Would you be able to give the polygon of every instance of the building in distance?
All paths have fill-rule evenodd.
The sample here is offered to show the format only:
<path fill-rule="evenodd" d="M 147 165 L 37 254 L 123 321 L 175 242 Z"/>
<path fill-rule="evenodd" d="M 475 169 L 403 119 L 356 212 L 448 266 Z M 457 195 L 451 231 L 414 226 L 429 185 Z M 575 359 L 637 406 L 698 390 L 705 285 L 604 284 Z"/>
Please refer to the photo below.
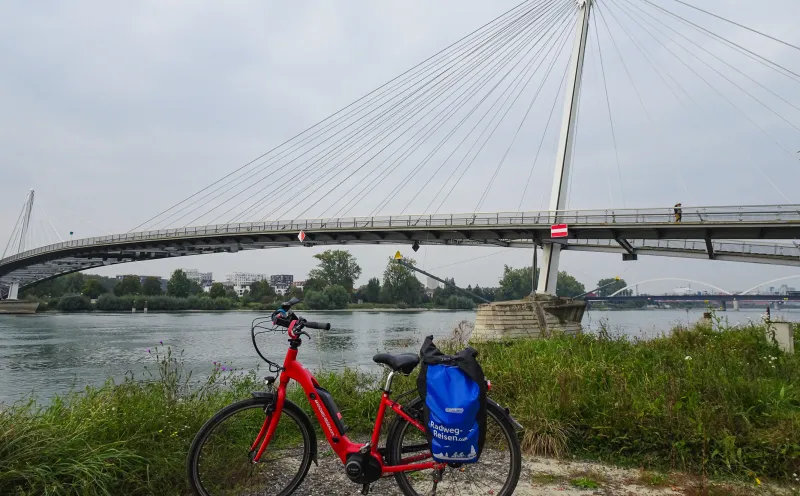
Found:
<path fill-rule="evenodd" d="M 293 275 L 282 274 L 280 275 L 271 275 L 269 279 L 270 283 L 270 286 L 274 289 L 276 293 L 283 295 L 287 293 L 294 282 Z"/>

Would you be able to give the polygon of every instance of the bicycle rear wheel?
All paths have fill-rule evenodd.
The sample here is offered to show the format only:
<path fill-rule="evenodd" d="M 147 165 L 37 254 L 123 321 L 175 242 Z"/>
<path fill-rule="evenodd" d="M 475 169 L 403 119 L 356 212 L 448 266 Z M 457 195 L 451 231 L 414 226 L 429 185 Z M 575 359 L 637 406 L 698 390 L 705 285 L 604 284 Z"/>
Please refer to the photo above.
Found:
<path fill-rule="evenodd" d="M 490 403 L 487 407 L 487 429 L 486 438 L 479 462 L 474 464 L 451 464 L 439 475 L 440 481 L 436 487 L 436 494 L 458 496 L 479 495 L 509 496 L 513 494 L 521 474 L 521 448 L 514 428 L 507 419 L 504 411 Z M 429 451 L 426 435 L 404 419 L 398 416 L 393 422 L 387 438 L 387 451 L 390 465 L 401 465 L 403 459 Z M 395 478 L 400 488 L 406 496 L 421 496 L 431 494 L 434 484 L 434 469 L 424 471 L 395 473 Z M 422 417 L 422 400 L 417 398 L 404 407 L 406 412 L 421 421 Z"/>
<path fill-rule="evenodd" d="M 199 431 L 190 448 L 188 459 L 188 472 L 190 484 L 195 493 L 202 496 L 285 496 L 293 493 L 302 482 L 308 472 L 316 445 L 315 437 L 308 418 L 296 404 L 286 400 L 275 434 L 259 462 L 254 465 L 251 461 L 251 448 L 267 417 L 266 409 L 272 402 L 272 395 L 264 397 L 256 397 L 237 402 L 219 411 Z"/>

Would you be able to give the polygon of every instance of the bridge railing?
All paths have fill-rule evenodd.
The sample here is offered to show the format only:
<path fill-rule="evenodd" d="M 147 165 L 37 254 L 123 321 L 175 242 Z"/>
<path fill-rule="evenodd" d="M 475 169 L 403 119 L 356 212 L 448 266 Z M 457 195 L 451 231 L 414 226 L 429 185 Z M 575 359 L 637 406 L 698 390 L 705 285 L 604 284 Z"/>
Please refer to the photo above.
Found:
<path fill-rule="evenodd" d="M 800 257 L 800 246 L 795 245 L 738 241 L 713 241 L 714 252 L 724 252 L 740 254 L 765 255 L 775 256 Z M 634 249 L 672 249 L 703 252 L 707 251 L 706 241 L 663 239 L 658 240 L 638 239 L 629 240 Z M 615 248 L 620 248 L 616 240 L 598 239 L 571 239 L 568 244 L 580 246 L 607 246 Z"/>
<path fill-rule="evenodd" d="M 78 239 L 36 248 L 0 260 L 0 265 L 43 253 L 78 247 L 126 242 L 188 237 L 215 236 L 222 234 L 271 233 L 285 232 L 291 237 L 301 230 L 311 231 L 344 229 L 441 228 L 460 228 L 522 226 L 547 226 L 557 223 L 575 224 L 585 226 L 623 224 L 672 224 L 676 222 L 674 207 L 667 208 L 580 210 L 446 214 L 361 217 L 326 219 L 308 219 L 212 225 L 137 232 Z M 682 224 L 747 223 L 779 223 L 800 222 L 800 205 L 758 205 L 752 206 L 682 207 Z"/>

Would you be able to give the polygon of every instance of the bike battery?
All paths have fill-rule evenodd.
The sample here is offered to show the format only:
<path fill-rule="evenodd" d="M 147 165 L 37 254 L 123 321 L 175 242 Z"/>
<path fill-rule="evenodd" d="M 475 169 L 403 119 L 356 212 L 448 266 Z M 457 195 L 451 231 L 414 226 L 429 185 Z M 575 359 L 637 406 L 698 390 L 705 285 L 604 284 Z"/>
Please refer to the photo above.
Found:
<path fill-rule="evenodd" d="M 334 422 L 340 435 L 344 435 L 347 429 L 343 421 L 342 415 L 331 394 L 325 389 L 317 385 L 316 391 Z"/>

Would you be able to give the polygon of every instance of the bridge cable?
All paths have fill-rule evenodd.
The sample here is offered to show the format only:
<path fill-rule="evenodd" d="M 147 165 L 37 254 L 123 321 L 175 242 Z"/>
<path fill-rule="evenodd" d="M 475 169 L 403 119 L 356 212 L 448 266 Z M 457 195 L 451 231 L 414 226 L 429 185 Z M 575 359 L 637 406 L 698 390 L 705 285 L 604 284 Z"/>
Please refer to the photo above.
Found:
<path fill-rule="evenodd" d="M 517 208 L 518 211 L 522 211 L 522 205 L 528 189 L 532 175 L 537 163 L 548 130 L 550 129 L 550 123 L 554 114 L 554 111 L 559 102 L 564 102 L 559 96 L 565 93 L 565 83 L 569 68 L 569 63 L 565 65 L 560 85 L 550 110 L 547 121 L 544 127 L 544 130 L 531 166 L 528 175 L 520 202 Z"/>
<path fill-rule="evenodd" d="M 287 144 L 335 116 L 350 108 L 357 103 L 367 98 L 374 93 L 382 89 L 418 68 L 423 66 L 432 60 L 447 52 L 453 47 L 472 37 L 520 8 L 529 2 L 526 0 L 481 26 L 435 54 L 396 77 L 388 81 L 374 90 L 317 123 L 256 158 L 247 163 L 206 187 L 144 222 L 133 228 L 130 232 L 137 229 L 160 216 L 210 188 L 219 182 L 233 175 L 246 168 L 267 155 Z"/>
<path fill-rule="evenodd" d="M 440 202 L 434 213 L 438 213 L 444 203 L 464 176 L 474 163 L 488 141 L 494 133 L 499 125 L 499 121 L 492 130 L 487 138 L 483 142 L 478 150 L 472 157 L 472 158 L 451 187 L 448 192 Z M 502 109 L 502 104 L 496 112 L 474 144 L 463 158 L 454 171 L 454 173 L 459 169 L 464 160 L 468 157 L 472 150 L 489 128 L 492 122 Z M 429 203 L 425 210 L 427 212 L 435 201 L 438 196 L 446 186 L 449 181 L 449 179 L 443 183 L 439 190 Z M 576 21 L 573 19 L 573 27 Z M 568 32 L 566 28 L 564 32 Z"/>
<path fill-rule="evenodd" d="M 672 0 L 688 7 L 724 21 L 762 36 L 800 51 L 800 47 L 792 44 L 750 27 L 744 25 L 708 11 L 690 4 L 681 0 Z"/>
<path fill-rule="evenodd" d="M 596 16 L 591 19 L 595 27 L 596 37 L 598 41 L 597 45 L 597 49 L 599 56 L 600 65 L 607 110 L 614 149 L 615 153 L 615 157 L 623 204 L 623 208 L 627 208 L 626 203 L 624 189 L 619 158 L 618 149 L 609 96 L 607 84 L 607 80 L 605 74 L 601 45 L 599 35 L 599 31 L 597 27 Z"/>
<path fill-rule="evenodd" d="M 605 7 L 601 8 L 598 2 L 596 9 L 600 16 L 602 22 L 611 40 L 621 64 L 622 64 L 627 77 L 637 96 L 637 98 L 650 125 L 654 127 L 654 122 L 644 103 L 643 99 L 639 90 L 624 59 L 623 55 L 606 19 L 604 13 Z M 691 197 L 684 177 L 680 169 L 676 168 L 679 177 L 685 193 Z M 609 10 L 609 15 L 614 15 L 610 12 Z"/>
<path fill-rule="evenodd" d="M 752 165 L 758 169 L 761 174 L 773 188 L 777 193 L 783 197 L 788 201 L 790 201 L 786 196 L 774 183 L 766 174 L 761 166 L 761 165 L 753 163 L 752 159 L 751 159 L 748 154 L 748 160 L 751 164 Z M 628 17 L 642 29 L 650 33 L 650 30 L 648 30 L 643 26 L 635 19 L 628 14 L 628 13 L 623 11 Z M 733 105 L 732 102 L 728 101 L 728 103 L 734 106 L 740 113 L 744 113 L 743 112 Z M 695 106 L 700 109 L 700 105 L 695 102 Z M 615 4 L 616 8 L 620 8 L 620 6 Z M 710 86 L 708 82 L 704 80 L 705 83 Z M 674 56 L 677 58 L 674 53 L 670 52 Z M 715 89 L 720 96 L 722 96 L 719 92 Z M 751 123 L 755 124 L 751 119 Z M 655 40 L 659 43 L 660 43 L 657 39 Z M 755 125 L 760 128 L 760 126 Z M 616 21 L 619 23 L 619 20 Z M 762 130 L 762 132 L 766 132 L 764 131 Z M 768 136 L 772 137 L 771 135 Z M 622 26 L 622 24 L 619 25 Z M 703 79 L 702 76 L 701 79 Z M 745 117 L 747 117 L 746 114 Z M 749 117 L 748 120 L 750 120 Z"/>
<path fill-rule="evenodd" d="M 451 152 L 428 179 L 425 182 L 422 188 L 418 188 L 415 194 L 407 203 L 401 211 L 401 213 L 405 213 L 411 205 L 428 184 L 432 183 L 433 179 L 439 175 L 439 173 L 460 148 L 478 126 L 483 119 L 491 111 L 492 105 L 484 114 L 455 148 Z"/>
<path fill-rule="evenodd" d="M 391 202 L 396 196 L 409 182 L 416 174 L 433 156 L 446 142 L 468 119 L 486 100 L 513 71 L 543 38 L 539 38 L 529 49 L 523 56 L 492 88 L 473 108 L 468 114 L 434 149 L 428 156 L 406 175 L 399 185 L 395 187 L 393 192 L 376 206 L 369 215 L 373 215 L 378 212 Z M 538 56 L 546 46 L 545 42 L 534 57 L 526 66 L 524 72 L 519 73 L 510 84 L 513 84 L 516 80 L 518 85 L 521 77 L 528 72 Z M 515 55 L 519 53 L 525 45 L 524 43 L 532 39 L 544 30 L 548 25 L 543 22 L 543 27 L 531 33 L 527 38 L 511 55 Z M 396 166 L 392 169 L 387 171 L 377 184 L 381 184 L 398 167 Z M 504 60 L 508 60 L 512 57 L 508 56 L 497 65 L 494 74 L 497 74 L 503 67 Z M 566 10 L 563 6 L 559 11 L 555 11 L 549 18 L 554 19 L 559 13 L 563 14 Z M 471 132 L 463 139 L 467 139 Z M 487 78 L 487 82 L 491 78 Z M 458 149 L 458 145 L 454 151 Z"/>
<path fill-rule="evenodd" d="M 346 157 L 338 163 L 329 168 L 327 172 L 320 176 L 321 175 L 314 176 L 315 178 L 312 183 L 312 185 L 321 180 L 328 174 L 339 167 L 346 162 L 346 160 L 354 155 L 359 151 L 364 148 L 368 145 L 380 140 L 385 136 L 379 133 L 372 138 L 369 142 L 362 144 L 359 148 L 352 152 Z M 312 164 L 304 169 L 297 171 L 294 177 L 300 176 L 310 168 L 314 168 L 312 172 L 316 172 L 322 166 L 318 165 Z M 424 103 L 434 100 L 439 96 L 445 92 L 440 90 L 439 93 L 433 96 L 426 99 Z M 408 115 L 412 116 L 422 108 L 421 104 L 417 103 L 414 111 Z M 259 207 L 263 202 L 263 200 L 253 204 L 248 210 L 252 210 Z M 391 121 L 390 123 L 387 118 L 388 125 L 387 123 L 384 129 L 394 130 Z M 454 85 L 456 83 L 448 83 L 451 85 L 447 87 L 446 86 L 445 90 Z M 463 74 L 468 73 L 463 69 L 461 69 Z M 265 218 L 272 214 L 270 213 L 265 216 Z M 463 78 L 463 76 L 456 80 L 457 81 Z M 393 117 L 397 112 L 391 116 L 389 117 Z M 321 163 L 321 160 L 316 162 Z M 407 105 L 402 108 L 408 107 Z M 239 215 L 245 215 L 243 213 Z M 408 120 L 406 118 L 406 123 Z"/>
<path fill-rule="evenodd" d="M 432 158 L 442 147 L 468 120 L 492 94 L 497 87 L 513 72 L 509 71 L 481 98 L 459 122 L 434 148 L 415 168 L 410 171 L 388 199 L 387 201 L 391 201 L 396 195 Z M 346 208 L 345 215 L 356 206 L 365 198 L 361 195 L 366 189 L 371 188 L 377 182 L 379 186 L 397 167 L 398 163 L 394 168 L 381 176 L 377 176 L 373 181 L 366 185 L 345 205 L 340 208 L 333 216 L 338 216 L 341 211 Z M 503 60 L 500 60 L 493 72 L 484 76 L 483 83 L 466 98 L 470 98 L 488 84 L 492 77 L 498 74 L 503 67 Z M 432 177 L 440 170 L 449 159 L 449 156 L 441 164 Z M 412 203 L 416 197 L 423 189 L 418 188 L 416 193 L 409 203 Z M 383 207 L 380 206 L 372 211 L 373 213 Z M 457 145 L 450 156 L 460 147 Z M 471 134 L 471 132 L 467 134 L 462 142 Z M 508 55 L 503 59 L 510 59 Z M 357 200 L 355 204 L 351 204 L 355 200 Z M 405 208 L 401 213 L 405 213 Z"/>
<path fill-rule="evenodd" d="M 782 149 L 795 161 L 794 155 L 786 148 L 773 136 L 754 121 L 729 99 L 725 96 L 707 80 L 679 57 L 667 46 L 655 37 L 652 33 L 637 22 L 640 28 L 647 32 L 649 34 L 666 50 L 671 53 L 674 57 L 699 78 L 710 88 L 715 92 L 737 111 L 747 120 L 764 134 L 773 140 L 773 142 Z M 645 20 L 645 22 L 659 32 L 661 31 Z M 609 0 L 613 2 L 615 0 Z"/>
<path fill-rule="evenodd" d="M 454 86 L 455 86 L 455 84 L 466 76 L 470 74 L 470 72 L 469 68 L 467 68 L 462 76 L 458 77 L 460 78 L 448 86 L 448 87 L 444 89 L 447 90 Z M 314 181 L 314 182 L 318 182 L 321 178 L 322 177 L 317 177 Z M 411 141 L 411 140 L 413 137 L 411 139 L 407 140 L 405 144 L 406 144 Z M 388 158 L 383 161 L 382 164 L 385 163 Z M 401 158 L 405 158 L 401 156 L 401 157 L 398 158 L 398 162 Z M 483 60 L 487 60 L 487 56 L 486 58 L 485 56 Z M 498 51 L 495 49 L 494 53 L 496 53 Z M 461 93 L 463 94 L 467 92 L 465 91 Z M 481 69 L 480 69 L 478 73 L 475 74 L 479 74 Z M 469 88 L 468 86 L 467 91 Z M 419 134 L 419 133 L 420 132 L 416 133 Z M 380 167 L 380 166 L 381 165 L 377 166 Z M 366 176 L 369 177 L 369 176 L 370 175 Z M 473 85 L 475 84 L 474 82 Z M 441 111 L 440 114 L 441 116 Z"/>
<path fill-rule="evenodd" d="M 751 98 L 796 130 L 800 133 L 800 128 L 770 107 L 744 88 L 739 85 L 723 74 L 705 61 L 696 56 L 692 51 L 687 49 L 682 45 L 669 36 L 663 33 L 668 39 L 680 47 L 696 59 L 701 62 L 721 77 L 749 96 Z M 686 39 L 690 43 L 696 47 L 707 52 L 702 46 L 674 30 L 674 29 L 655 17 L 639 9 L 641 11 L 660 24 Z M 754 79 L 747 77 L 755 82 Z M 795 108 L 795 106 L 787 102 Z M 737 70 L 738 72 L 743 73 Z"/>
<path fill-rule="evenodd" d="M 488 195 L 500 171 L 506 160 L 511 149 L 514 145 L 518 136 L 542 90 L 563 50 L 567 44 L 565 41 L 553 57 L 549 67 L 534 95 L 514 134 L 510 143 L 506 149 L 483 193 L 475 207 L 474 211 L 479 211 Z"/>
<path fill-rule="evenodd" d="M 369 215 L 372 215 L 378 212 L 387 206 L 408 183 L 414 176 L 418 170 L 420 170 L 424 163 L 420 163 L 417 167 L 407 174 L 406 178 L 402 181 L 400 185 L 395 188 L 394 192 L 376 207 L 373 210 Z M 511 81 L 510 85 L 516 85 L 513 89 L 509 86 L 512 92 L 519 86 L 526 74 L 530 73 L 534 63 L 552 38 L 552 35 L 542 46 L 533 57 L 531 60 L 515 78 Z M 480 123 L 483 119 L 491 110 L 492 106 L 484 114 L 470 131 L 453 151 L 454 152 L 449 155 L 452 156 Z M 486 99 L 499 85 L 509 75 L 510 75 L 522 59 L 518 63 L 513 66 L 506 74 L 479 103 L 479 104 L 483 103 Z M 401 213 L 406 211 L 406 210 L 422 190 L 421 188 L 417 188 L 417 192 L 411 200 L 407 204 Z M 534 69 L 528 81 L 530 81 L 536 71 L 545 60 L 547 55 L 545 57 L 536 69 Z M 450 157 L 448 157 L 440 166 L 437 170 L 437 173 L 446 164 Z M 540 39 L 532 46 L 531 46 L 525 56 L 542 40 Z M 556 22 L 562 22 L 567 18 L 562 15 L 562 20 Z M 568 12 L 568 9 L 562 9 L 562 13 Z M 502 93 L 498 99 L 502 97 Z"/>
<path fill-rule="evenodd" d="M 380 135 L 378 135 L 374 137 L 372 141 L 373 141 L 380 137 Z M 338 164 L 340 165 L 345 161 L 343 161 Z M 351 156 L 355 153 L 351 153 L 350 156 Z M 362 147 L 360 148 L 362 148 L 366 145 L 362 145 Z M 319 179 L 319 176 L 317 176 L 317 179 Z M 258 204 L 254 204 L 255 207 Z M 475 51 L 471 52 L 474 53 L 475 53 Z M 307 170 L 307 167 L 306 169 L 303 170 Z M 413 114 L 414 113 L 410 114 L 413 115 Z M 389 127 L 391 127 L 390 124 Z M 334 166 L 337 167 L 339 166 Z M 252 206 L 251 208 L 253 208 Z"/>
<path fill-rule="evenodd" d="M 382 118 L 386 121 L 385 112 L 382 112 L 365 124 L 361 124 L 357 130 L 352 134 L 344 137 L 335 142 L 329 147 L 327 152 L 323 151 L 313 156 L 304 162 L 306 164 L 312 160 L 317 159 L 315 163 L 319 162 L 329 155 L 358 137 L 359 132 L 369 133 L 369 125 Z M 423 88 L 436 81 L 441 75 L 457 65 L 460 61 L 465 60 L 464 54 L 462 54 L 454 60 L 446 59 L 445 66 L 443 70 L 435 65 L 432 65 L 433 70 L 430 75 L 426 75 L 417 82 L 413 82 L 411 87 L 412 89 L 421 82 L 423 82 L 430 77 L 434 78 L 432 79 L 422 85 L 422 87 L 417 86 L 417 89 L 406 95 L 400 94 L 401 100 L 391 108 L 395 108 L 402 102 L 406 101 L 417 93 Z M 385 105 L 398 97 L 398 95 L 390 97 L 388 101 L 380 104 L 374 110 L 370 110 L 366 115 L 379 111 L 381 106 Z M 273 174 L 283 169 L 293 162 L 307 153 L 305 152 L 277 169 Z M 335 135 L 340 133 L 355 124 L 359 124 L 361 121 L 354 121 L 347 125 L 344 130 L 341 130 L 334 134 Z M 270 176 L 265 176 L 255 183 L 251 183 L 247 189 L 251 188 L 268 178 Z M 469 56 L 476 52 L 474 48 L 467 47 L 468 52 L 471 48 L 472 51 L 466 54 Z M 498 33 L 489 32 L 490 36 L 487 39 L 491 40 Z M 486 41 L 484 40 L 478 43 L 478 47 L 485 45 Z M 499 33 L 503 31 L 509 26 L 505 26 L 498 30 Z M 516 18 L 510 25 L 512 25 L 517 22 Z M 327 141 L 333 137 L 333 135 L 323 141 Z M 235 195 L 230 198 L 234 198 L 238 195 Z M 218 195 L 214 198 L 217 198 L 221 195 Z M 228 198 L 223 204 L 229 200 Z M 254 173 L 249 176 L 252 177 Z"/>
<path fill-rule="evenodd" d="M 608 9 L 608 13 L 617 23 L 622 30 L 641 54 L 643 58 L 653 70 L 653 71 L 660 79 L 664 85 L 673 95 L 678 102 L 687 110 L 689 109 L 681 97 L 674 91 L 672 87 L 667 81 L 664 76 L 670 78 L 680 91 L 682 91 L 688 100 L 697 106 L 697 102 L 693 100 L 691 96 L 673 76 L 665 69 L 657 64 L 657 57 L 645 48 L 642 42 L 621 22 L 611 9 Z M 613 4 L 618 8 L 617 4 Z"/>
<path fill-rule="evenodd" d="M 599 47 L 600 41 L 598 29 L 590 29 L 587 38 L 586 56 L 591 55 L 592 67 L 592 75 L 594 79 L 594 83 L 598 89 L 599 93 L 601 86 L 602 88 L 600 70 L 598 66 L 598 58 L 595 54 L 594 46 L 597 45 Z M 610 178 L 612 173 L 609 170 L 609 164 L 604 161 L 603 171 L 605 176 L 608 193 L 608 204 L 613 207 L 615 203 L 612 183 Z M 578 105 L 578 114 L 580 112 L 582 105 Z M 601 97 L 599 94 L 596 99 L 599 103 Z M 572 173 L 570 177 L 574 177 Z M 594 38 L 594 43 L 591 42 Z"/>
<path fill-rule="evenodd" d="M 796 82 L 800 82 L 800 75 L 782 65 L 775 62 L 741 45 L 736 43 L 725 37 L 711 31 L 673 12 L 653 3 L 648 0 L 642 0 L 651 6 L 673 17 L 718 41 L 722 42 L 731 49 L 732 47 L 743 54 L 780 74 Z"/>
<path fill-rule="evenodd" d="M 21 236 L 21 223 L 25 210 L 27 203 L 27 198 L 26 198 L 19 215 L 10 235 L 9 240 L 3 253 L 2 257 L 0 257 L 0 260 L 5 258 L 6 254 L 11 246 L 17 244 L 16 240 L 18 236 Z M 17 232 L 19 229 L 19 233 Z"/>
<path fill-rule="evenodd" d="M 343 182 L 341 182 L 329 190 L 329 192 L 334 190 L 343 184 Z M 365 162 L 365 164 L 358 168 L 356 171 L 357 172 L 367 164 Z M 299 215 L 303 215 L 308 209 L 306 209 Z M 384 148 L 385 150 L 385 147 Z"/>

